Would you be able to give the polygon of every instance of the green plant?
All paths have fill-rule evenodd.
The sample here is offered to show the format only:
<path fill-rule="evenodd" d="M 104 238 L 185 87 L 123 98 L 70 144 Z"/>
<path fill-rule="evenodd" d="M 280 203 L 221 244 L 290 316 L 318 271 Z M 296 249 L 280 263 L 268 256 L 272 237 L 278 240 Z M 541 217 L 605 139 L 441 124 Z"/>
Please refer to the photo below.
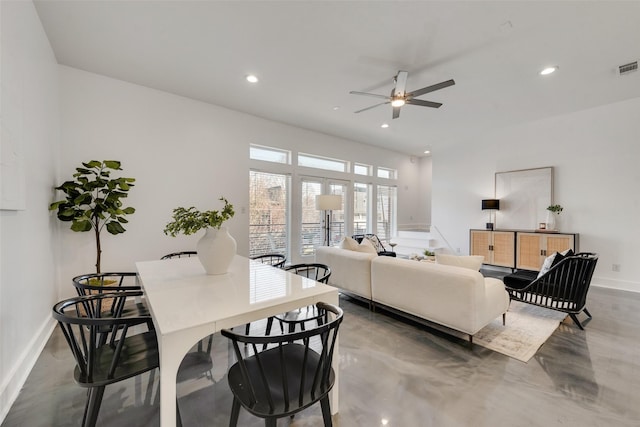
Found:
<path fill-rule="evenodd" d="M 173 221 L 167 224 L 164 230 L 165 234 L 175 237 L 178 233 L 182 233 L 188 235 L 195 233 L 200 230 L 209 227 L 213 227 L 219 229 L 225 221 L 233 217 L 235 213 L 233 207 L 226 198 L 220 196 L 219 200 L 224 201 L 225 205 L 221 212 L 216 210 L 200 212 L 194 206 L 187 209 L 180 207 L 173 210 Z"/>
<path fill-rule="evenodd" d="M 429 257 L 434 256 L 435 256 L 435 253 L 427 249 L 424 250 L 424 255 Z"/>
<path fill-rule="evenodd" d="M 553 205 L 551 205 L 547 207 L 547 211 L 548 210 L 554 213 L 559 214 L 563 211 L 563 207 L 561 205 L 557 204 Z"/>
<path fill-rule="evenodd" d="M 133 207 L 123 207 L 122 199 L 128 197 L 128 192 L 134 185 L 135 179 L 122 177 L 116 178 L 110 178 L 111 171 L 122 170 L 120 161 L 110 160 L 100 161 L 92 160 L 86 163 L 82 163 L 83 167 L 78 167 L 73 175 L 74 180 L 66 181 L 55 189 L 64 192 L 67 198 L 54 202 L 49 205 L 49 210 L 57 210 L 58 219 L 65 222 L 71 222 L 70 229 L 76 232 L 85 232 L 93 229 L 96 243 L 96 271 L 100 274 L 101 256 L 101 249 L 100 234 L 104 227 L 112 235 L 122 234 L 126 231 L 122 224 L 129 223 L 125 217 L 136 212 Z"/>

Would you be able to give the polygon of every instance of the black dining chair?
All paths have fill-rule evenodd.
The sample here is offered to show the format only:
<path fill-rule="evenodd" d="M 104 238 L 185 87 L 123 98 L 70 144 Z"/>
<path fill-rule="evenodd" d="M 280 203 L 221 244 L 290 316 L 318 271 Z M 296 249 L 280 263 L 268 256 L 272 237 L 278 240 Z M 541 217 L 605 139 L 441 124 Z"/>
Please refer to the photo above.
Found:
<path fill-rule="evenodd" d="M 161 260 L 171 259 L 178 258 L 186 258 L 190 257 L 197 256 L 197 252 L 195 251 L 183 251 L 179 252 L 176 252 L 165 255 L 161 257 Z"/>
<path fill-rule="evenodd" d="M 324 314 L 318 310 L 316 306 L 307 306 L 271 317 L 267 320 L 266 335 L 271 333 L 274 318 L 278 321 L 281 331 L 285 333 L 285 329 L 289 332 L 293 332 L 298 325 L 304 331 L 306 323 L 314 321 L 317 323 Z M 331 274 L 331 269 L 327 265 L 319 263 L 301 263 L 288 266 L 284 268 L 286 270 L 321 283 L 327 284 Z"/>
<path fill-rule="evenodd" d="M 282 254 L 274 253 L 269 253 L 267 254 L 259 255 L 251 257 L 250 259 L 265 264 L 269 265 L 276 268 L 283 268 L 286 262 L 286 256 Z M 245 334 L 249 335 L 251 323 L 247 323 L 245 326 Z M 272 323 L 273 319 L 269 318 L 270 322 Z"/>
<path fill-rule="evenodd" d="M 154 330 L 133 334 L 137 326 L 147 324 L 150 316 L 123 316 L 127 300 L 142 296 L 142 292 L 139 290 L 105 293 L 76 297 L 59 302 L 53 306 L 53 317 L 59 324 L 75 360 L 74 379 L 77 384 L 88 389 L 88 395 L 83 417 L 82 426 L 95 426 L 98 416 L 104 391 L 106 386 L 159 368 L 158 344 Z M 152 390 L 147 390 L 147 402 L 151 400 Z M 153 386 L 153 381 L 149 380 L 149 387 Z"/>
<path fill-rule="evenodd" d="M 77 276 L 72 279 L 72 283 L 77 292 L 78 296 L 85 296 L 106 294 L 115 292 L 132 291 L 142 291 L 141 287 L 139 283 L 137 274 L 133 272 L 107 272 L 103 273 L 94 273 Z M 126 299 L 122 308 L 121 316 L 134 316 L 145 317 L 147 320 L 147 326 L 150 330 L 154 328 L 148 307 L 142 298 L 139 296 L 136 298 L 130 298 Z M 103 312 L 102 317 L 112 316 L 115 308 L 108 305 L 114 300 L 109 300 L 102 303 Z"/>
<path fill-rule="evenodd" d="M 252 260 L 261 262 L 261 263 L 270 265 L 274 267 L 281 268 L 285 265 L 286 260 L 286 256 L 282 254 L 272 253 L 268 253 L 270 254 L 265 254 L 251 257 Z"/>
<path fill-rule="evenodd" d="M 265 427 L 275 427 L 278 418 L 292 416 L 320 401 L 325 427 L 332 426 L 329 394 L 335 382 L 335 374 L 332 365 L 338 330 L 343 318 L 343 312 L 339 307 L 321 302 L 316 305 L 319 312 L 325 313 L 320 326 L 289 334 L 259 336 L 242 335 L 226 329 L 221 330 L 222 335 L 231 340 L 237 361 L 228 371 L 228 383 L 234 396 L 229 427 L 237 426 L 240 408 L 243 407 L 255 416 L 265 419 Z"/>

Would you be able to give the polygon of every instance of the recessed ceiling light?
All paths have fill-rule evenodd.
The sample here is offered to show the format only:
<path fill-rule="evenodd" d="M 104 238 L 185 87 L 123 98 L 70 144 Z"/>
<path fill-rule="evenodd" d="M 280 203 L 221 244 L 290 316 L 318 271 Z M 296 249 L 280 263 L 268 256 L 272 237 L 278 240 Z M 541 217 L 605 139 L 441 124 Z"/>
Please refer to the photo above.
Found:
<path fill-rule="evenodd" d="M 426 150 L 425 149 L 424 154 L 430 154 L 430 150 Z"/>
<path fill-rule="evenodd" d="M 551 74 L 557 70 L 558 70 L 559 67 L 557 66 L 553 66 L 551 67 L 547 67 L 540 71 L 540 75 L 547 75 Z"/>
<path fill-rule="evenodd" d="M 253 75 L 247 75 L 246 78 L 247 81 L 251 83 L 257 83 L 258 81 L 258 80 L 257 76 Z"/>
<path fill-rule="evenodd" d="M 340 106 L 335 106 L 334 105 L 333 110 L 336 111 L 340 109 Z"/>
<path fill-rule="evenodd" d="M 388 128 L 389 126 L 389 124 L 385 123 L 384 122 L 381 126 L 381 128 Z"/>

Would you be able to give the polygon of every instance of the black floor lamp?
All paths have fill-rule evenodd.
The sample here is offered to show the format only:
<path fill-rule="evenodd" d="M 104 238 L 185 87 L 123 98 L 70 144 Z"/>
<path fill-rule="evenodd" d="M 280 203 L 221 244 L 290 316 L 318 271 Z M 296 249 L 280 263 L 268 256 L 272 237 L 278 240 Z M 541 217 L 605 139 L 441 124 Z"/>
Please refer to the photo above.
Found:
<path fill-rule="evenodd" d="M 342 196 L 338 195 L 316 195 L 316 209 L 320 210 L 325 211 L 325 222 L 324 226 L 325 230 L 325 244 L 330 247 L 330 236 L 331 214 L 332 210 L 342 210 Z"/>

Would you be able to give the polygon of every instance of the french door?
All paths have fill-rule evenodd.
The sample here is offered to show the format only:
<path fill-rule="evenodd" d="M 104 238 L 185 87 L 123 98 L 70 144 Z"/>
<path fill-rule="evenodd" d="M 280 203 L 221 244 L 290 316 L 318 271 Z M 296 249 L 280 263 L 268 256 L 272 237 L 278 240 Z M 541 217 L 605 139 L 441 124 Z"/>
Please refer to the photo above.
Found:
<path fill-rule="evenodd" d="M 305 176 L 300 178 L 301 197 L 300 202 L 300 210 L 301 214 L 300 225 L 299 256 L 308 257 L 315 255 L 315 248 L 324 244 L 327 222 L 326 214 L 330 215 L 328 219 L 330 245 L 336 245 L 349 231 L 345 226 L 345 207 L 349 206 L 349 182 L 318 177 L 311 177 Z M 342 206 L 340 210 L 334 210 L 327 212 L 316 209 L 316 197 L 322 194 L 342 195 Z"/>

